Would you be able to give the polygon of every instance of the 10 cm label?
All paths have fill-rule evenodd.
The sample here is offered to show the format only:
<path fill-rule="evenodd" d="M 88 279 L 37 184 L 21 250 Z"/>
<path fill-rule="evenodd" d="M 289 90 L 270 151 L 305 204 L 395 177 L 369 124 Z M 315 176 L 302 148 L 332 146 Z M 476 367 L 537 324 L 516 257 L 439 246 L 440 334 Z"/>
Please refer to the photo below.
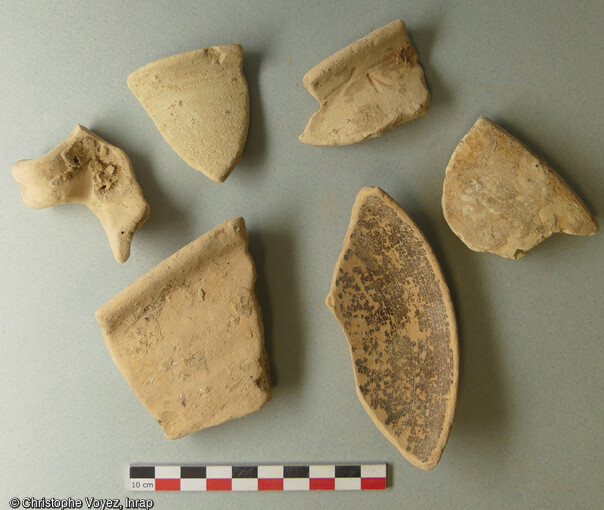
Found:
<path fill-rule="evenodd" d="M 155 488 L 155 483 L 154 481 L 146 480 L 131 480 L 130 484 L 130 488 L 133 490 L 154 490 Z"/>

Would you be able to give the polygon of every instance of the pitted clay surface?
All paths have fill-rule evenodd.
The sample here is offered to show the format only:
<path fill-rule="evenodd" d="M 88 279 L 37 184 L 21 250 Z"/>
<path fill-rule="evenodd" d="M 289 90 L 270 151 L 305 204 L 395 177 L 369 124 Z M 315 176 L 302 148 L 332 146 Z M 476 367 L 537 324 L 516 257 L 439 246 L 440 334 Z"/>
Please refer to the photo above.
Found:
<path fill-rule="evenodd" d="M 66 139 L 45 155 L 32 160 L 21 160 L 14 165 L 12 171 L 15 178 L 21 187 L 23 201 L 28 208 L 39 209 L 69 203 L 77 203 L 85 205 L 99 218 L 108 238 L 114 256 L 118 262 L 126 262 L 130 253 L 130 246 L 134 233 L 145 222 L 149 215 L 149 208 L 134 174 L 130 160 L 124 151 L 110 144 L 79 124 Z"/>
<path fill-rule="evenodd" d="M 303 82 L 306 88 L 320 104 L 320 109 L 312 116 L 300 138 L 303 143 L 315 145 L 348 145 L 378 136 L 403 123 L 425 114 L 430 104 L 430 98 L 417 52 L 408 37 L 406 26 L 400 19 L 372 32 L 354 43 L 340 50 L 311 69 L 304 77 Z"/>
<path fill-rule="evenodd" d="M 544 161 L 533 153 L 519 141 L 499 126 L 485 117 L 480 117 L 455 149 L 446 170 L 442 200 L 443 212 L 446 220 L 453 231 L 472 250 L 489 252 L 513 259 L 521 258 L 526 252 L 556 232 L 578 235 L 593 235 L 599 231 L 598 223 L 582 201 L 559 175 Z"/>
<path fill-rule="evenodd" d="M 188 165 L 204 174 L 215 182 L 223 182 L 240 160 L 247 136 L 249 119 L 249 97 L 247 85 L 242 69 L 243 63 L 243 49 L 238 43 L 195 50 L 167 57 L 149 64 L 132 73 L 128 78 L 128 85 L 147 112 L 166 141 L 172 148 Z"/>
<path fill-rule="evenodd" d="M 326 302 L 339 322 L 349 343 L 358 395 L 367 412 L 381 431 L 413 465 L 429 470 L 437 464 L 449 434 L 455 407 L 458 376 L 458 349 L 455 317 L 447 286 L 432 250 L 418 228 L 398 204 L 379 188 L 366 187 L 359 192 L 353 208 L 350 224 L 334 273 L 331 288 Z"/>
<path fill-rule="evenodd" d="M 96 316 L 112 357 L 134 392 L 160 424 L 168 438 L 174 439 L 259 410 L 272 397 L 265 349 L 261 313 L 255 290 L 256 271 L 247 247 L 248 239 L 243 218 L 237 218 L 225 222 L 180 250 L 133 283 L 97 311 Z"/>

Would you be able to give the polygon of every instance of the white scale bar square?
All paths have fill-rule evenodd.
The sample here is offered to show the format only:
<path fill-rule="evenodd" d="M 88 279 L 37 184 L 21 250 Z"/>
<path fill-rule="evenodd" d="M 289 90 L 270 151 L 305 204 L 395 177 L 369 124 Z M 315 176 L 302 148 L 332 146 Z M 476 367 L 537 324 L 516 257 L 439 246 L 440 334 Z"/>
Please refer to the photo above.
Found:
<path fill-rule="evenodd" d="M 375 465 L 361 465 L 361 477 L 366 478 L 386 478 L 386 464 L 377 464 Z"/>
<path fill-rule="evenodd" d="M 309 465 L 309 478 L 335 478 L 335 465 Z"/>
<path fill-rule="evenodd" d="M 232 476 L 232 466 L 206 466 L 206 479 L 230 479 Z"/>
<path fill-rule="evenodd" d="M 155 479 L 176 479 L 180 478 L 180 466 L 155 466 Z"/>
<path fill-rule="evenodd" d="M 258 466 L 258 478 L 283 478 L 283 466 Z"/>
<path fill-rule="evenodd" d="M 258 466 L 258 478 L 268 478 L 272 479 L 277 478 L 283 478 L 283 465 L 279 466 Z"/>
<path fill-rule="evenodd" d="M 206 479 L 181 479 L 180 488 L 181 491 L 206 491 Z"/>
<path fill-rule="evenodd" d="M 254 478 L 232 478 L 232 491 L 258 491 L 258 480 Z"/>
<path fill-rule="evenodd" d="M 335 478 L 335 490 L 361 490 L 361 478 Z"/>
<path fill-rule="evenodd" d="M 308 478 L 284 478 L 283 489 L 285 491 L 308 491 L 310 483 Z"/>

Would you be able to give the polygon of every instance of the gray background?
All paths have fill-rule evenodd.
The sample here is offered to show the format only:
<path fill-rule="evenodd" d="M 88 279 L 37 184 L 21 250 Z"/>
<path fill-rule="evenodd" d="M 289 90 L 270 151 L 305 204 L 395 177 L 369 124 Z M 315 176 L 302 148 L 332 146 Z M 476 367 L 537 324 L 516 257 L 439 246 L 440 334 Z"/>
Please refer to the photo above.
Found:
<path fill-rule="evenodd" d="M 481 113 L 491 117 L 543 156 L 583 198 L 602 224 L 604 211 L 602 120 L 603 2 L 418 1 L 401 2 L 125 1 L 1 2 L 0 8 L 0 219 L 1 223 L 0 368 L 0 508 L 6 508 L 9 497 L 143 497 L 125 490 L 127 466 L 135 462 L 182 463 L 382 461 L 390 464 L 392 487 L 381 493 L 151 494 L 158 508 L 602 508 L 603 500 L 603 262 L 604 234 L 589 238 L 556 235 L 517 261 L 469 251 L 446 226 L 440 205 L 444 169 L 456 144 Z M 256 265 L 274 382 L 274 399 L 259 413 L 171 442 L 131 392 L 108 354 L 93 314 L 97 308 L 167 256 L 226 219 L 240 215 L 246 218 Z M 439 466 L 427 473 L 409 465 L 375 427 L 356 398 L 346 341 L 324 302 L 356 193 L 364 185 L 380 185 L 409 212 L 429 238 L 448 279 L 458 316 L 461 350 L 459 399 L 452 433 Z M 244 45 L 244 68 L 251 94 L 251 124 L 243 159 L 225 183 L 216 185 L 187 166 L 167 145 L 125 83 L 129 73 L 153 60 L 190 49 L 233 42 Z M 305 72 L 324 58 L 374 29 L 400 17 L 418 50 L 432 96 L 430 113 L 377 139 L 352 147 L 322 148 L 302 145 L 297 139 L 317 104 L 300 83 Z M 40 156 L 64 139 L 79 122 L 129 153 L 152 214 L 134 238 L 131 258 L 123 265 L 116 264 L 98 220 L 85 207 L 73 205 L 36 211 L 25 208 L 9 169 L 16 160 Z"/>

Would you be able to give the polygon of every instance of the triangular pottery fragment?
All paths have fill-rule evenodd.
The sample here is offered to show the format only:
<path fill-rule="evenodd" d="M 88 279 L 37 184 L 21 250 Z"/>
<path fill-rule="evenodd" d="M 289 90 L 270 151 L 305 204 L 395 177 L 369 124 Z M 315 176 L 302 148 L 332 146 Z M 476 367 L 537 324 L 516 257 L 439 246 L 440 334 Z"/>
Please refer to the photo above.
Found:
<path fill-rule="evenodd" d="M 348 230 L 334 272 L 331 286 L 326 302 L 343 329 L 349 344 L 358 396 L 366 411 L 380 430 L 398 449 L 409 462 L 422 469 L 431 469 L 438 463 L 450 432 L 455 408 L 458 378 L 458 342 L 455 316 L 446 282 L 431 247 L 417 226 L 399 205 L 379 187 L 365 187 L 359 193 L 354 204 Z"/>
<path fill-rule="evenodd" d="M 403 123 L 425 114 L 430 104 L 430 98 L 417 52 L 409 39 L 405 25 L 400 19 L 372 32 L 368 35 L 335 53 L 307 72 L 303 80 L 304 85 L 320 104 L 320 109 L 312 116 L 300 138 L 303 143 L 314 145 L 348 145 L 379 136 Z"/>
<path fill-rule="evenodd" d="M 33 209 L 40 209 L 68 203 L 76 203 L 85 205 L 98 217 L 107 236 L 113 255 L 118 262 L 123 263 L 129 258 L 131 242 L 134 234 L 149 216 L 149 206 L 136 179 L 130 160 L 123 150 L 109 143 L 81 125 L 77 125 L 67 138 L 48 153 L 35 159 L 18 161 L 12 168 L 13 176 L 21 186 L 22 198 L 26 206 Z"/>
<path fill-rule="evenodd" d="M 128 78 L 128 85 L 147 112 L 166 141 L 172 148 L 189 166 L 203 173 L 215 182 L 223 182 L 241 158 L 247 135 L 249 118 L 249 95 L 246 81 L 242 71 L 243 49 L 238 43 L 195 50 L 167 57 L 151 63 L 132 73 Z"/>
<path fill-rule="evenodd" d="M 244 220 L 237 218 L 225 222 L 178 251 L 130 285 L 96 312 L 106 344 L 116 364 L 134 392 L 160 424 L 168 438 L 175 439 L 194 432 L 259 410 L 271 397 L 271 392 L 260 307 L 255 292 L 256 271 L 247 247 L 248 241 Z"/>
<path fill-rule="evenodd" d="M 447 167 L 443 189 L 442 204 L 444 217 L 455 234 L 472 250 L 494 253 L 509 258 L 518 259 L 537 244 L 557 232 L 578 235 L 593 235 L 599 231 L 598 223 L 582 201 L 567 184 L 550 166 L 514 137 L 488 118 L 481 116 L 455 149 Z"/>

